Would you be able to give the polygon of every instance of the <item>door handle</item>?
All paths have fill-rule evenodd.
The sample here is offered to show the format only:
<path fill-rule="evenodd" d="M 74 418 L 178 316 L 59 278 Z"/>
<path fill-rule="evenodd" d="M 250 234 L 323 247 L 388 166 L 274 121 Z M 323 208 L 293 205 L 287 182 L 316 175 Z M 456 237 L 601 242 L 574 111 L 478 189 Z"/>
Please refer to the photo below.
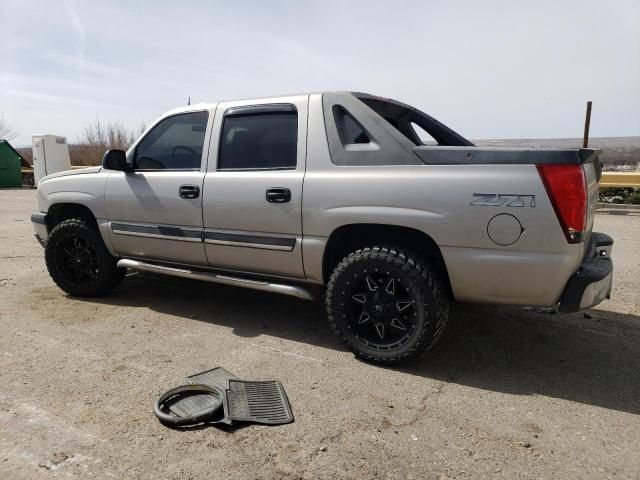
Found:
<path fill-rule="evenodd" d="M 200 193 L 200 187 L 196 185 L 181 185 L 179 188 L 179 197 L 186 199 L 195 199 L 199 197 Z"/>
<path fill-rule="evenodd" d="M 291 199 L 291 193 L 290 189 L 281 187 L 273 187 L 267 189 L 266 194 L 266 201 L 273 203 L 288 203 Z"/>

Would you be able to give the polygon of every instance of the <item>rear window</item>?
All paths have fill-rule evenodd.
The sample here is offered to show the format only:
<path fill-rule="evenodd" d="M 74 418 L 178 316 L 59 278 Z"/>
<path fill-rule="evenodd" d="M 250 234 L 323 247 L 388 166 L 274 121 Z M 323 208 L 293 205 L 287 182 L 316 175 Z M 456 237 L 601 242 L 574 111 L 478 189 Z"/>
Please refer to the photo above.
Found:
<path fill-rule="evenodd" d="M 221 135 L 217 170 L 295 169 L 297 161 L 297 112 L 291 111 L 229 116 L 225 117 Z"/>

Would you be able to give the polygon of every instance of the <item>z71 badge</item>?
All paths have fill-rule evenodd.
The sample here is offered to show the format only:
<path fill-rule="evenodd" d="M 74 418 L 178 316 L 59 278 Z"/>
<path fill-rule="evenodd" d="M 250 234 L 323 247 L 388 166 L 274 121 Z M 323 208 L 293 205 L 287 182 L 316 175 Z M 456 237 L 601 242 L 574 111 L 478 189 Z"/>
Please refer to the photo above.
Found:
<path fill-rule="evenodd" d="M 527 206 L 531 207 L 535 207 L 535 195 L 509 194 L 499 194 L 493 193 L 489 194 L 481 193 L 473 193 L 474 200 L 469 204 L 475 206 L 494 206 L 517 207 L 523 207 Z"/>

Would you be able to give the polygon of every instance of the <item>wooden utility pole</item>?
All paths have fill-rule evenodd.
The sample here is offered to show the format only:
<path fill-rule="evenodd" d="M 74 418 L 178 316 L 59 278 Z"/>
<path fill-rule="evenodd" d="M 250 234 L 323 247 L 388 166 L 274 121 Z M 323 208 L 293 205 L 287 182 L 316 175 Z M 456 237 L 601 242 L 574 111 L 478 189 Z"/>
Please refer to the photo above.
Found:
<path fill-rule="evenodd" d="M 592 106 L 592 101 L 587 101 L 586 115 L 585 120 L 584 132 L 583 143 L 583 148 L 587 148 L 588 146 L 589 134 L 590 122 Z"/>

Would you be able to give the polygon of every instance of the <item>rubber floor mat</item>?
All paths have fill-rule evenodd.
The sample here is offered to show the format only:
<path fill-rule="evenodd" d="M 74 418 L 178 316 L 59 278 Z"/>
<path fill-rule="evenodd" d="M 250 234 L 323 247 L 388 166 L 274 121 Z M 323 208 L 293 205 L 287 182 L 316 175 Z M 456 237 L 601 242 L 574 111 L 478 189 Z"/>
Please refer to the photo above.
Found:
<path fill-rule="evenodd" d="M 233 421 L 243 421 L 274 425 L 290 423 L 294 420 L 288 399 L 281 383 L 277 381 L 246 381 L 234 379 L 229 379 L 224 402 L 225 417 Z"/>
<path fill-rule="evenodd" d="M 228 388 L 228 381 L 232 379 L 237 379 L 239 378 L 222 367 L 217 367 L 210 370 L 189 376 L 187 378 L 188 383 L 195 384 L 203 384 L 218 388 L 224 391 Z"/>
<path fill-rule="evenodd" d="M 169 408 L 174 414 L 183 417 L 191 416 L 212 407 L 215 401 L 211 395 L 199 394 L 193 394 L 182 398 L 171 404 Z M 218 389 L 223 393 L 228 387 L 228 381 L 231 379 L 238 379 L 235 375 L 220 366 L 216 368 L 186 377 L 189 384 L 204 384 Z M 232 424 L 231 420 L 224 417 L 224 411 L 220 410 L 220 415 L 212 419 L 210 423 L 221 423 Z"/>

